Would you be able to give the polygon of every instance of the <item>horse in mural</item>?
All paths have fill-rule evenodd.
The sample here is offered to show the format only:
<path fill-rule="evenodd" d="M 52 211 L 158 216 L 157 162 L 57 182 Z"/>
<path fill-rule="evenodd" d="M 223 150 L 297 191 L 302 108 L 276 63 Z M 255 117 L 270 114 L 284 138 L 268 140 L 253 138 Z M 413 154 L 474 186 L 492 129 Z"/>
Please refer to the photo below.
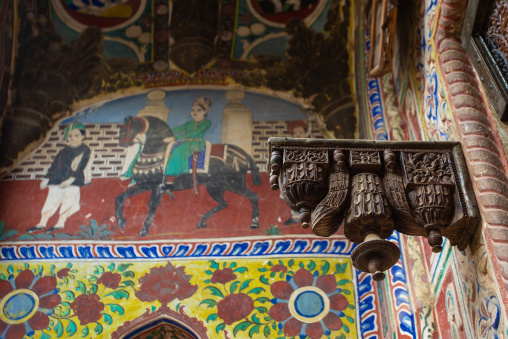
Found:
<path fill-rule="evenodd" d="M 175 176 L 172 184 L 167 184 L 164 172 L 166 167 L 168 143 L 167 139 L 173 136 L 173 132 L 166 122 L 156 117 L 147 116 L 143 117 L 126 117 L 124 125 L 120 126 L 119 145 L 123 147 L 136 147 L 136 154 L 128 171 L 128 175 L 134 185 L 116 197 L 115 201 L 117 222 L 120 227 L 124 228 L 126 221 L 123 217 L 123 205 L 125 200 L 140 193 L 151 191 L 149 202 L 149 210 L 143 226 L 139 233 L 140 237 L 146 236 L 155 214 L 164 194 L 194 188 L 198 185 L 205 185 L 210 196 L 219 204 L 203 215 L 199 223 L 198 228 L 206 227 L 206 220 L 229 205 L 222 197 L 227 190 L 241 195 L 249 199 L 252 204 L 252 222 L 249 228 L 254 229 L 259 228 L 259 221 L 258 196 L 246 187 L 246 174 L 250 168 L 253 185 L 261 185 L 261 178 L 259 171 L 252 158 L 242 149 L 234 145 L 215 144 L 211 147 L 223 152 L 221 156 L 215 156 L 213 152 L 209 158 L 208 169 L 205 173 L 198 173 L 194 167 L 191 173 Z"/>

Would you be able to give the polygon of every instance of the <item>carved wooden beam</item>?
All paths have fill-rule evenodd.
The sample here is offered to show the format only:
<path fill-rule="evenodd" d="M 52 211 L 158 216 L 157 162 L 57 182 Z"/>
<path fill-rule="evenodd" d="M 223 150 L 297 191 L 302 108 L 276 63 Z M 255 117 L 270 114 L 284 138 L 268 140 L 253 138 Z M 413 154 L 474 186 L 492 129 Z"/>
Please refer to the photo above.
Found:
<path fill-rule="evenodd" d="M 338 140 L 270 138 L 268 142 L 271 157 L 268 164 L 272 189 L 280 189 L 283 197 L 290 208 L 300 212 L 302 227 L 307 228 L 311 222 L 313 233 L 319 236 L 331 236 L 344 222 L 344 234 L 350 240 L 359 244 L 352 253 L 353 263 L 358 270 L 372 273 L 375 280 L 382 280 L 385 276 L 383 272 L 393 266 L 401 256 L 397 245 L 386 240 L 396 230 L 405 234 L 426 237 L 434 252 L 441 252 L 443 237 L 448 238 L 451 245 L 463 250 L 467 247 L 480 221 L 480 217 L 460 143 L 454 142 L 384 142 L 360 140 Z"/>

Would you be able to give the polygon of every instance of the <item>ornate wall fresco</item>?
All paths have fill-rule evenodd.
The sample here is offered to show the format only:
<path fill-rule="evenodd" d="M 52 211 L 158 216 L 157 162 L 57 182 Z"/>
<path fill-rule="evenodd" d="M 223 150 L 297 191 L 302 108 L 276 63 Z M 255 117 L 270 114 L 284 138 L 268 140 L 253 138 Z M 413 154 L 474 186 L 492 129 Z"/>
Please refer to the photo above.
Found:
<path fill-rule="evenodd" d="M 459 54 L 452 57 L 450 53 L 458 49 L 450 45 L 439 44 L 445 34 L 452 36 L 461 29 L 453 28 L 460 19 L 460 13 L 467 2 L 452 4 L 448 1 L 429 1 L 415 2 L 411 10 L 413 20 L 407 37 L 399 36 L 399 43 L 409 45 L 398 47 L 395 59 L 400 67 L 395 67 L 392 83 L 390 74 L 384 77 L 381 91 L 389 93 L 381 97 L 384 105 L 388 107 L 393 100 L 389 95 L 393 90 L 397 93 L 400 116 L 399 124 L 388 123 L 388 135 L 393 138 L 402 128 L 405 140 L 463 140 L 467 158 L 481 160 L 480 155 L 473 154 L 475 149 L 484 150 L 477 142 L 464 138 L 482 136 L 487 137 L 480 129 L 470 130 L 463 124 L 481 125 L 486 123 L 486 117 L 460 115 L 460 122 L 453 111 L 467 108 L 463 103 L 472 100 L 466 94 L 479 101 L 486 100 L 480 89 L 458 89 L 460 82 L 458 73 L 464 72 L 462 77 L 475 78 L 468 73 L 472 68 L 449 67 L 454 63 L 463 62 Z M 503 255 L 496 251 L 485 223 L 466 251 L 461 252 L 448 246 L 438 255 L 432 253 L 427 245 L 419 239 L 404 238 L 406 254 L 411 262 L 412 299 L 414 303 L 418 330 L 424 337 L 455 338 L 504 337 L 508 335 L 506 327 L 507 316 L 505 283 L 503 283 L 503 270 L 499 265 L 504 264 Z M 373 132 L 376 128 L 376 116 L 371 113 L 367 118 L 367 126 Z M 482 114 L 488 115 L 488 109 L 483 105 Z M 448 21 L 448 17 L 454 17 L 454 25 Z M 479 110 L 481 106 L 471 106 Z"/>
<path fill-rule="evenodd" d="M 57 88 L 79 88 L 81 95 L 61 97 L 45 82 L 38 83 L 26 93 L 16 88 L 18 109 L 44 108 L 43 114 L 51 118 L 46 137 L 27 152 L 25 158 L 0 180 L 0 291 L 0 335 L 9 338 L 121 337 L 146 338 L 165 335 L 180 338 L 352 338 L 501 337 L 506 334 L 506 294 L 502 289 L 488 234 L 478 234 L 474 243 L 463 253 L 446 245 L 441 255 L 434 255 L 425 242 L 396 234 L 389 239 L 402 249 L 402 256 L 382 283 L 374 283 L 370 276 L 352 269 L 349 256 L 354 246 L 341 234 L 319 239 L 304 230 L 278 194 L 270 190 L 266 170 L 266 141 L 270 136 L 321 137 L 323 125 L 336 137 L 355 137 L 359 118 L 361 134 L 376 140 L 458 140 L 450 97 L 440 66 L 439 51 L 435 44 L 436 27 L 443 1 L 412 1 L 407 49 L 400 48 L 401 66 L 383 78 L 366 78 L 364 67 L 356 98 L 351 71 L 354 1 L 326 1 L 276 2 L 257 0 L 202 1 L 201 15 L 219 12 L 218 20 L 203 18 L 206 34 L 190 22 L 196 7 L 189 1 L 133 0 L 100 4 L 61 0 L 26 1 L 27 19 L 36 18 L 42 36 L 57 40 L 53 55 L 36 44 L 38 55 L 73 60 L 62 65 Z M 101 83 L 81 82 L 60 75 L 83 69 L 93 69 Z M 70 158 L 69 167 L 83 174 L 76 182 L 54 172 Z M 370 51 L 369 32 L 358 37 L 360 66 Z M 178 48 L 191 42 L 197 58 L 182 58 Z M 51 95 L 31 101 L 21 100 L 43 88 Z M 49 192 L 58 180 L 70 193 Z M 20 74 L 19 81 L 26 84 L 36 78 L 29 72 Z M 37 42 L 26 26 L 21 26 L 27 40 Z M 355 107 L 356 101 L 365 108 L 365 115 L 360 117 Z M 52 69 L 43 57 L 37 70 Z M 216 43 L 216 53 L 210 57 L 211 41 Z M 75 106 L 72 101 L 92 98 Z M 178 287 L 158 282 L 178 282 Z M 37 65 L 30 57 L 25 65 Z"/>
<path fill-rule="evenodd" d="M 251 337 L 256 338 L 304 337 L 379 338 L 383 332 L 382 323 L 388 321 L 394 334 L 400 337 L 416 337 L 415 324 L 406 284 L 408 280 L 403 257 L 388 273 L 386 284 L 377 286 L 369 275 L 352 269 L 349 256 L 354 246 L 341 234 L 326 238 L 317 238 L 302 228 L 282 199 L 270 189 L 266 169 L 266 142 L 269 136 L 321 137 L 316 120 L 305 115 L 297 102 L 258 93 L 218 87 L 214 89 L 157 89 L 85 107 L 52 129 L 48 139 L 0 182 L 1 198 L 1 277 L 5 288 L 2 332 L 5 336 L 46 338 L 110 336 L 117 337 L 136 329 L 136 337 L 170 333 L 183 338 Z M 162 176 L 178 147 L 191 143 L 192 148 L 183 170 Z M 166 277 L 180 280 L 181 289 L 170 295 L 155 282 Z M 70 167 L 76 177 L 66 185 L 65 169 Z M 165 318 L 165 322 L 143 327 L 157 317 Z M 16 308 L 17 301 L 27 299 L 26 310 Z M 171 132 L 187 139 L 179 146 Z M 133 189 L 134 194 L 123 201 L 123 193 Z M 381 317 L 381 303 L 391 310 Z M 240 306 L 240 317 L 228 310 Z M 395 235 L 390 240 L 400 245 L 401 239 Z M 200 221 L 210 210 L 209 217 L 205 224 Z M 35 207 L 23 210 L 28 200 Z M 157 207 L 154 201 L 159 193 L 160 201 Z M 98 311 L 83 314 L 85 308 Z M 90 258 L 97 264 L 90 267 Z"/>
<path fill-rule="evenodd" d="M 351 89 L 350 54 L 353 22 L 350 14 L 353 8 L 351 1 L 325 0 L 294 2 L 275 8 L 272 2 L 255 0 L 235 1 L 230 0 L 198 2 L 173 1 L 171 7 L 166 0 L 151 0 L 103 3 L 76 2 L 63 0 L 34 0 L 20 3 L 20 41 L 18 71 L 13 85 L 14 100 L 11 116 L 23 115 L 24 119 L 17 119 L 5 128 L 0 167 L 5 174 L 21 156 L 26 156 L 60 118 L 70 114 L 69 105 L 73 102 L 142 85 L 146 87 L 201 85 L 227 85 L 238 84 L 283 93 L 299 99 L 320 116 L 327 129 L 341 137 L 354 137 L 356 130 L 356 113 L 354 95 Z M 37 98 L 37 104 L 27 105 L 27 98 Z M 12 129 L 23 130 L 23 136 L 8 132 Z M 37 122 L 38 127 L 30 126 L 25 120 Z M 54 87 L 66 87 L 66 91 L 54 91 Z M 24 139 L 32 142 L 28 149 Z M 218 13 L 217 18 L 209 13 Z"/>
<path fill-rule="evenodd" d="M 132 262 L 101 262 L 91 265 L 78 262 L 43 262 L 6 265 L 1 268 L 1 296 L 0 333 L 5 338 L 21 338 L 26 335 L 33 338 L 106 337 L 110 338 L 148 336 L 164 331 L 173 333 L 178 338 L 210 338 L 245 337 L 254 338 L 299 337 L 320 338 L 324 335 L 342 338 L 360 337 L 364 330 L 359 325 L 358 295 L 356 294 L 354 276 L 349 258 L 336 257 L 332 259 L 315 258 L 289 259 L 285 258 L 238 260 L 151 261 L 142 263 Z M 162 327 L 152 323 L 163 315 L 171 318 Z M 139 320 L 149 324 L 148 328 L 135 328 L 134 323 Z"/>
<path fill-rule="evenodd" d="M 269 190 L 268 175 L 264 169 L 267 149 L 266 142 L 269 136 L 292 136 L 301 131 L 305 137 L 320 137 L 315 122 L 307 119 L 298 106 L 280 99 L 249 92 L 216 90 L 186 90 L 169 92 L 153 90 L 145 94 L 129 97 L 84 109 L 55 128 L 47 141 L 1 182 L 2 190 L 12 192 L 2 197 L 0 214 L 8 230 L 17 230 L 18 240 L 41 239 L 137 239 L 139 235 L 155 238 L 204 238 L 263 235 L 267 232 L 287 234 L 300 234 L 304 231 L 291 219 L 292 215 L 281 198 Z M 61 185 L 67 178 L 63 172 L 66 166 L 76 166 L 75 172 L 84 179 L 74 185 L 80 191 L 75 213 L 70 213 L 68 219 L 51 211 L 49 199 L 57 199 L 40 183 L 49 180 L 49 185 Z M 83 140 L 75 147 L 65 145 L 73 126 L 82 126 Z M 71 160 L 77 164 L 64 164 L 64 151 L 84 149 L 82 158 Z M 11 212 L 22 207 L 28 193 L 33 207 L 28 214 Z M 100 232 L 92 235 L 90 229 L 92 223 L 98 224 Z M 178 213 L 189 205 L 194 206 L 193 213 Z M 207 110 L 200 115 L 193 110 L 203 108 Z M 193 148 L 181 154 L 183 147 Z M 63 197 L 62 210 L 67 205 Z M 169 140 L 174 135 L 177 140 Z"/>

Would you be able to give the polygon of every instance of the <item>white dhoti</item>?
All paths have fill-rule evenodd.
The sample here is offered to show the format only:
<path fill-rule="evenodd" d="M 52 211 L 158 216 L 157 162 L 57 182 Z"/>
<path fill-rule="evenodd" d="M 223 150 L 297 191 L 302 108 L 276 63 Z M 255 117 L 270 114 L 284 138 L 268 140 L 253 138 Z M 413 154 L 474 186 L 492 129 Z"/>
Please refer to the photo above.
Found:
<path fill-rule="evenodd" d="M 53 185 L 49 185 L 49 190 L 47 198 L 42 210 L 41 214 L 45 215 L 44 214 L 48 213 L 51 217 L 60 207 L 60 215 L 66 214 L 67 217 L 77 212 L 80 208 L 80 187 L 71 185 L 65 188 L 61 188 L 58 186 Z"/>

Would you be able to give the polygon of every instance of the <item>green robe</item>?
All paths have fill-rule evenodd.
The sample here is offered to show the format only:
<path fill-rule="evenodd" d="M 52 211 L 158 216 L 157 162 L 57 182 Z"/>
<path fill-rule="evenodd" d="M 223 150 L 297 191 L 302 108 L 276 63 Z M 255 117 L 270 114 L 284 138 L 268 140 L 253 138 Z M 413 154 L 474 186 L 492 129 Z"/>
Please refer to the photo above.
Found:
<path fill-rule="evenodd" d="M 173 129 L 177 142 L 178 140 L 187 139 L 180 143 L 172 152 L 168 160 L 165 172 L 165 176 L 176 176 L 182 174 L 189 173 L 190 168 L 189 165 L 189 157 L 195 152 L 202 150 L 205 146 L 204 140 L 202 139 L 204 134 L 212 124 L 209 120 L 204 119 L 204 120 L 197 122 L 192 120 Z"/>

